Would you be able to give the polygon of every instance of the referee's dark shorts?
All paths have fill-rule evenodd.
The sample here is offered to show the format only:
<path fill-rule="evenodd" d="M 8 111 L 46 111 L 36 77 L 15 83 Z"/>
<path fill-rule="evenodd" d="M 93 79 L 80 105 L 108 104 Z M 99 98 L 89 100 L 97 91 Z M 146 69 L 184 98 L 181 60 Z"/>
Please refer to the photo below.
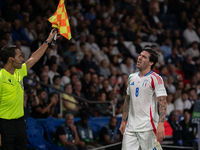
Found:
<path fill-rule="evenodd" d="M 6 119 L 1 119 L 0 117 L 0 132 L 1 136 L 2 146 L 0 146 L 0 150 L 27 150 L 27 139 L 26 124 L 24 120 L 24 117 L 20 117 L 22 118 L 8 120 Z"/>

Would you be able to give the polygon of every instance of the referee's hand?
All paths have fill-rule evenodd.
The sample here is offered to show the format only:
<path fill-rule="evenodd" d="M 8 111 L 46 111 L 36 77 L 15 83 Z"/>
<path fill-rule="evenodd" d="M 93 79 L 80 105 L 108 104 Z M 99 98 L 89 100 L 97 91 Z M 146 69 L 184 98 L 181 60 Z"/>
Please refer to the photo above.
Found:
<path fill-rule="evenodd" d="M 122 121 L 119 129 L 122 135 L 124 134 L 126 125 L 124 121 Z"/>

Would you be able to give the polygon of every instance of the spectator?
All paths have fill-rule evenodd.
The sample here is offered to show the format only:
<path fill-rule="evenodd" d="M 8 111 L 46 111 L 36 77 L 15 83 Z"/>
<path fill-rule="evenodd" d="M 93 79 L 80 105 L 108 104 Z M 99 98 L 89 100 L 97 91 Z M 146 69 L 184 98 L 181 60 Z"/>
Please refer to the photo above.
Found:
<path fill-rule="evenodd" d="M 108 108 L 110 105 L 109 103 L 98 103 L 100 104 L 96 104 L 96 111 L 98 112 L 98 116 L 111 116 L 111 114 Z M 106 93 L 102 91 L 100 91 L 99 93 L 98 91 L 97 100 L 97 101 L 106 102 Z"/>
<path fill-rule="evenodd" d="M 106 60 L 102 60 L 100 66 L 100 75 L 104 76 L 105 79 L 109 79 L 108 78 L 111 74 L 111 72 L 109 68 Z"/>
<path fill-rule="evenodd" d="M 39 104 L 36 106 L 32 108 L 32 112 L 31 116 L 34 118 L 46 118 L 53 115 L 52 111 L 54 108 L 52 107 L 54 107 L 56 103 L 56 99 L 51 99 L 48 105 L 46 98 L 47 100 L 47 95 L 46 91 L 42 90 L 38 90 L 37 92 L 37 96 L 39 100 Z"/>
<path fill-rule="evenodd" d="M 88 11 L 85 15 L 85 19 L 87 19 L 94 20 L 96 17 L 96 12 L 95 12 L 93 7 L 91 7 L 89 11 L 89 13 Z"/>
<path fill-rule="evenodd" d="M 185 54 L 184 48 L 183 47 L 179 47 L 177 53 L 178 59 L 181 64 L 184 60 Z"/>
<path fill-rule="evenodd" d="M 90 84 L 88 90 L 88 92 L 86 94 L 86 98 L 91 101 L 96 101 L 97 99 L 97 91 L 94 85 L 92 84 Z M 94 104 L 90 104 L 90 106 L 94 106 Z"/>
<path fill-rule="evenodd" d="M 199 52 L 198 46 L 198 42 L 193 42 L 192 44 L 192 48 L 191 46 L 188 50 L 187 48 L 186 55 L 190 55 L 192 58 L 197 57 L 199 57 L 200 53 Z"/>
<path fill-rule="evenodd" d="M 168 121 L 168 122 L 172 128 L 173 130 L 173 144 L 177 146 L 181 146 L 182 145 L 182 141 L 181 138 L 182 140 L 181 128 L 178 121 L 179 117 L 179 115 L 178 111 L 174 110 L 170 113 L 170 115 Z"/>
<path fill-rule="evenodd" d="M 145 15 L 142 15 L 141 18 L 141 32 L 147 34 L 149 34 L 151 31 L 151 27 L 148 21 L 149 20 L 147 20 Z"/>
<path fill-rule="evenodd" d="M 41 82 L 44 82 L 42 83 L 47 84 L 45 85 L 41 84 L 41 89 L 47 91 L 45 92 L 50 93 L 50 90 L 48 86 L 45 86 L 51 83 L 50 82 L 49 77 L 47 72 L 43 71 L 40 75 Z"/>
<path fill-rule="evenodd" d="M 120 64 L 118 62 L 118 56 L 116 55 L 114 55 L 111 60 L 110 66 L 109 66 L 111 73 L 112 74 L 116 76 L 119 76 L 121 74 L 120 71 Z"/>
<path fill-rule="evenodd" d="M 49 58 L 52 58 L 50 57 L 55 56 L 56 58 L 56 62 L 59 66 L 60 64 L 60 55 L 58 53 L 58 44 L 56 43 L 55 45 L 51 46 L 50 53 L 49 54 Z"/>
<path fill-rule="evenodd" d="M 117 122 L 117 118 L 115 117 L 110 117 L 109 124 L 106 124 L 105 127 L 104 125 L 100 131 L 99 136 L 99 138 L 100 144 L 105 145 L 107 145 L 115 143 L 121 141 L 120 139 L 120 135 L 118 131 Z M 111 150 L 120 149 L 118 148 L 122 145 L 118 145 L 116 146 L 108 149 Z"/>
<path fill-rule="evenodd" d="M 76 45 L 74 43 L 70 43 L 68 50 L 66 50 L 62 56 L 63 56 L 64 59 L 65 56 L 69 56 L 70 58 L 70 64 L 72 65 L 76 63 L 76 54 L 75 54 L 77 50 L 76 49 Z"/>
<path fill-rule="evenodd" d="M 108 48 L 106 46 L 102 46 L 101 50 L 95 53 L 93 60 L 95 61 L 97 65 L 100 65 L 103 60 L 106 60 L 108 67 L 110 65 L 110 61 L 107 55 L 108 51 Z"/>
<path fill-rule="evenodd" d="M 71 73 L 69 69 L 67 69 L 63 72 L 63 76 L 61 78 L 61 85 L 65 86 L 63 85 L 70 83 L 70 77 Z"/>
<path fill-rule="evenodd" d="M 32 42 L 37 39 L 37 34 L 34 29 L 32 21 L 31 23 L 30 21 L 24 29 L 25 33 L 30 40 L 30 42 Z"/>
<path fill-rule="evenodd" d="M 149 42 L 157 42 L 158 40 L 156 29 L 152 29 L 151 32 L 151 33 L 148 39 Z"/>
<path fill-rule="evenodd" d="M 124 37 L 123 36 L 119 36 L 118 40 L 117 47 L 119 51 L 123 56 L 124 58 L 129 57 L 133 56 L 132 55 L 124 43 Z"/>
<path fill-rule="evenodd" d="M 82 67 L 81 67 L 83 72 L 90 71 L 91 73 L 95 73 L 99 74 L 100 70 L 98 66 L 96 64 L 92 59 L 92 52 L 90 51 L 88 51 L 80 63 Z"/>
<path fill-rule="evenodd" d="M 37 34 L 37 39 L 32 42 L 30 46 L 31 50 L 31 52 L 33 52 L 38 49 L 39 46 L 40 48 L 40 44 L 41 46 L 44 41 L 44 34 L 41 32 Z"/>
<path fill-rule="evenodd" d="M 94 54 L 94 56 L 97 52 L 101 51 L 100 50 L 99 46 L 95 43 L 95 36 L 91 34 L 90 34 L 88 38 L 88 42 L 86 42 L 86 45 L 87 49 L 92 50 L 92 54 Z"/>
<path fill-rule="evenodd" d="M 173 95 L 170 93 L 169 92 L 166 98 L 167 102 L 167 108 L 166 115 L 170 115 L 170 114 L 175 108 L 174 109 L 174 104 L 172 103 L 173 101 Z"/>
<path fill-rule="evenodd" d="M 72 85 L 69 83 L 64 86 L 64 91 L 68 93 L 66 95 L 65 92 L 62 96 L 63 100 L 64 98 L 63 103 L 63 116 L 65 116 L 67 114 L 72 114 L 76 117 L 79 117 L 80 116 L 79 111 L 82 108 L 79 105 L 78 101 L 75 101 L 77 100 L 73 97 L 72 92 L 73 92 Z"/>
<path fill-rule="evenodd" d="M 184 117 L 184 121 L 183 119 L 180 123 L 180 125 L 182 129 L 182 136 L 183 146 L 197 147 L 197 142 L 193 141 L 196 139 L 197 131 L 197 125 L 192 123 L 191 120 L 191 114 L 189 110 L 188 109 L 184 109 L 183 113 Z"/>
<path fill-rule="evenodd" d="M 24 93 L 24 118 L 26 119 L 31 116 L 32 107 L 34 107 L 38 105 L 39 104 L 39 100 L 37 96 L 36 97 L 36 92 L 35 90 L 27 89 Z"/>
<path fill-rule="evenodd" d="M 192 104 L 193 105 L 197 99 L 197 95 L 196 90 L 195 88 L 190 88 L 188 91 L 188 98 L 189 100 Z"/>
<path fill-rule="evenodd" d="M 29 59 L 30 55 L 30 48 L 27 46 L 21 45 L 21 41 L 15 41 L 15 46 L 16 44 L 17 48 L 21 50 L 21 51 L 24 55 L 24 60 L 25 62 Z"/>
<path fill-rule="evenodd" d="M 178 62 L 179 61 L 177 53 L 177 48 L 173 47 L 170 55 L 167 57 L 166 62 L 168 64 L 174 64 L 176 67 Z"/>
<path fill-rule="evenodd" d="M 6 40 L 7 45 L 12 45 L 13 43 L 12 37 L 10 32 L 5 32 L 3 37 L 4 37 L 5 42 Z"/>
<path fill-rule="evenodd" d="M 77 63 L 81 63 L 80 62 L 83 58 L 85 54 L 86 50 L 86 46 L 85 43 L 80 43 L 79 50 L 77 50 L 76 55 L 76 56 Z"/>
<path fill-rule="evenodd" d="M 21 41 L 22 43 L 22 45 L 29 45 L 30 44 L 30 40 L 25 33 L 24 29 L 22 28 L 21 27 L 20 22 L 17 18 L 14 22 L 14 25 L 12 29 L 11 30 L 13 42 L 17 41 Z"/>
<path fill-rule="evenodd" d="M 91 76 L 91 84 L 95 87 L 96 91 L 99 91 L 100 88 L 98 76 L 96 73 L 93 73 Z"/>
<path fill-rule="evenodd" d="M 49 101 L 51 101 L 55 99 L 56 102 L 55 103 L 54 107 L 52 109 L 52 117 L 58 118 L 62 118 L 60 110 L 60 103 L 59 94 L 55 92 L 54 93 L 50 93 L 49 97 Z"/>
<path fill-rule="evenodd" d="M 71 63 L 70 56 L 68 55 L 64 57 L 63 60 L 63 61 L 61 65 L 62 71 L 66 71 L 65 70 L 70 68 L 70 61 Z"/>
<path fill-rule="evenodd" d="M 174 98 L 175 100 L 181 97 L 182 94 L 181 94 L 184 87 L 184 85 L 183 81 L 178 81 L 176 88 L 177 86 L 176 91 L 174 94 Z"/>
<path fill-rule="evenodd" d="M 134 66 L 133 68 L 134 64 L 133 60 L 129 57 L 127 57 L 120 66 L 121 73 L 130 74 L 134 72 Z"/>
<path fill-rule="evenodd" d="M 75 66 L 77 65 L 70 65 L 69 68 L 71 72 L 71 74 L 77 74 L 78 79 L 81 79 L 83 75 L 83 74 L 82 70 L 79 69 Z"/>
<path fill-rule="evenodd" d="M 189 45 L 196 41 L 197 42 L 198 42 L 199 44 L 200 40 L 196 32 L 196 31 L 193 30 L 193 23 L 192 22 L 188 22 L 187 24 L 187 28 L 183 31 L 183 36 L 186 42 L 187 46 L 191 46 Z"/>
<path fill-rule="evenodd" d="M 82 88 L 82 92 L 86 95 L 89 89 L 90 82 L 91 78 L 91 76 L 90 72 L 85 72 L 82 79 L 81 80 Z"/>
<path fill-rule="evenodd" d="M 182 11 L 180 15 L 180 17 L 178 17 L 178 20 L 179 26 L 181 29 L 185 29 L 187 26 L 187 22 L 188 24 L 189 20 L 187 16 L 186 11 Z"/>
<path fill-rule="evenodd" d="M 170 14 L 171 13 L 171 9 L 170 4 L 168 0 L 165 0 L 159 4 L 160 12 L 162 14 Z"/>
<path fill-rule="evenodd" d="M 184 62 L 183 61 L 182 67 L 182 71 L 183 69 L 185 79 L 188 79 L 186 80 L 190 79 L 191 79 L 191 78 L 194 74 L 197 69 L 194 64 L 192 60 L 192 57 L 189 55 L 187 55 Z"/>
<path fill-rule="evenodd" d="M 80 91 L 82 91 L 82 85 L 81 81 L 75 81 L 74 86 L 73 84 L 73 89 L 74 89 L 73 93 L 76 97 L 76 98 L 79 102 L 80 105 L 85 108 L 86 107 L 88 106 L 88 103 L 83 101 L 82 99 L 85 99 L 86 97 L 84 93 Z"/>
<path fill-rule="evenodd" d="M 58 65 L 56 63 L 52 63 L 54 64 L 51 64 L 51 69 L 48 73 L 49 79 L 50 79 L 50 83 L 53 84 L 53 79 L 55 75 L 61 75 L 57 72 L 58 68 Z"/>
<path fill-rule="evenodd" d="M 170 46 L 170 39 L 168 38 L 166 38 L 163 42 L 159 49 L 163 52 L 165 60 L 166 60 L 169 55 L 171 55 L 172 51 L 171 47 Z"/>
<path fill-rule="evenodd" d="M 104 79 L 102 83 L 102 90 L 101 88 L 99 92 L 102 92 L 106 93 L 106 97 L 107 99 L 111 90 L 111 88 L 109 88 L 109 83 L 108 79 Z"/>
<path fill-rule="evenodd" d="M 174 81 L 172 76 L 168 76 L 168 81 L 166 87 L 166 89 L 169 93 L 174 94 L 176 91 L 176 87 L 173 85 Z"/>
<path fill-rule="evenodd" d="M 95 139 L 93 129 L 89 124 L 88 126 L 89 116 L 87 113 L 82 113 L 81 116 L 81 120 L 76 123 L 77 130 L 80 138 L 80 141 L 83 141 L 85 144 L 88 150 L 89 149 L 95 148 L 100 146 Z"/>
<path fill-rule="evenodd" d="M 161 51 L 156 47 L 158 46 L 152 45 L 152 47 L 158 54 L 158 63 L 156 63 L 155 67 L 158 68 L 159 68 L 164 65 L 165 65 L 164 55 L 163 55 L 162 51 Z"/>
<path fill-rule="evenodd" d="M 190 101 L 188 100 L 188 96 L 187 92 L 183 91 L 180 98 L 176 99 L 174 103 L 175 109 L 176 110 L 180 113 L 178 114 L 183 114 L 183 110 L 186 109 L 190 109 L 192 105 Z"/>
<path fill-rule="evenodd" d="M 56 92 L 58 93 L 60 92 L 56 90 L 60 90 L 63 91 L 64 89 L 62 84 L 61 86 L 61 79 L 59 75 L 55 75 L 53 78 L 53 84 L 52 85 L 55 89 L 50 88 L 50 93 Z"/>
<path fill-rule="evenodd" d="M 148 20 L 150 24 L 151 28 L 156 28 L 156 24 L 161 21 L 160 20 L 159 18 L 161 17 L 158 16 L 158 12 L 157 12 L 155 7 L 154 7 L 152 8 L 151 8 L 149 13 Z"/>
<path fill-rule="evenodd" d="M 79 138 L 77 129 L 75 125 L 74 124 L 74 116 L 71 114 L 67 114 L 65 117 L 65 123 L 58 127 L 55 134 L 55 140 L 57 144 L 61 145 L 66 148 L 70 150 L 86 150 L 86 147 L 84 142 L 79 140 L 81 139 Z"/>
<path fill-rule="evenodd" d="M 70 79 L 71 82 L 70 82 L 72 85 L 73 86 L 76 81 L 79 81 L 78 76 L 77 74 L 71 74 Z"/>
<path fill-rule="evenodd" d="M 85 49 L 86 47 L 85 43 L 86 41 L 86 36 L 82 33 L 81 33 L 79 38 L 76 42 L 76 46 L 77 52 L 78 54 L 81 50 L 81 46 L 84 44 Z M 82 43 L 82 44 L 81 45 L 81 43 Z"/>

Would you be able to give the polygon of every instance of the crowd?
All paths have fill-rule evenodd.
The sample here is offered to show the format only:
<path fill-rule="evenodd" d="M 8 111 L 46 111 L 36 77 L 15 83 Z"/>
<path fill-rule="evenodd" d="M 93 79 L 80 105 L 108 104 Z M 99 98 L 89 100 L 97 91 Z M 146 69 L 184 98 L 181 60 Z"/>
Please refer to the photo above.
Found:
<path fill-rule="evenodd" d="M 183 114 L 185 109 L 192 110 L 193 106 L 198 98 L 200 91 L 200 63 L 199 59 L 200 25 L 200 4 L 198 0 L 148 0 L 146 1 L 140 0 L 67 0 L 66 5 L 72 36 L 72 40 L 67 40 L 61 36 L 57 41 L 55 46 L 49 46 L 42 58 L 28 72 L 28 78 L 24 79 L 25 92 L 24 97 L 24 101 L 25 117 L 44 118 L 51 116 L 58 118 L 65 117 L 65 115 L 70 113 L 75 117 L 80 117 L 80 113 L 87 113 L 93 116 L 112 116 L 112 107 L 110 103 L 92 104 L 81 99 L 86 99 L 90 101 L 108 101 L 115 104 L 116 115 L 120 116 L 122 113 L 123 103 L 126 93 L 128 75 L 137 71 L 135 65 L 137 58 L 142 50 L 146 46 L 150 46 L 156 50 L 159 55 L 159 61 L 155 66 L 153 70 L 162 77 L 168 94 L 167 99 L 167 116 L 176 109 L 178 114 Z M 59 0 L 53 0 L 32 1 L 28 0 L 7 0 L 0 2 L 0 48 L 8 44 L 15 44 L 21 51 L 25 60 L 43 43 L 51 29 L 51 24 L 46 20 L 55 13 Z M 62 103 L 63 117 L 60 111 L 60 98 L 67 100 Z M 60 95 L 56 89 L 69 93 Z M 41 84 L 35 81 L 40 81 L 55 88 Z M 3 66 L 1 61 L 0 65 Z M 35 79 L 34 81 L 29 78 Z"/>

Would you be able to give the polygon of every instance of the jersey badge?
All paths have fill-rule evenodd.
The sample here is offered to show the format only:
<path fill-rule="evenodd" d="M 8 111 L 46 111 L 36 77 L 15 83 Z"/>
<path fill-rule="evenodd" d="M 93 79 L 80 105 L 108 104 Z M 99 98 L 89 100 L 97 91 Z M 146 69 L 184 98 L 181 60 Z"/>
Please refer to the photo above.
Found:
<path fill-rule="evenodd" d="M 146 87 L 146 86 L 148 82 L 148 80 L 144 80 L 143 85 L 142 83 L 142 87 Z"/>
<path fill-rule="evenodd" d="M 129 85 L 134 85 L 134 82 L 133 82 Z"/>

